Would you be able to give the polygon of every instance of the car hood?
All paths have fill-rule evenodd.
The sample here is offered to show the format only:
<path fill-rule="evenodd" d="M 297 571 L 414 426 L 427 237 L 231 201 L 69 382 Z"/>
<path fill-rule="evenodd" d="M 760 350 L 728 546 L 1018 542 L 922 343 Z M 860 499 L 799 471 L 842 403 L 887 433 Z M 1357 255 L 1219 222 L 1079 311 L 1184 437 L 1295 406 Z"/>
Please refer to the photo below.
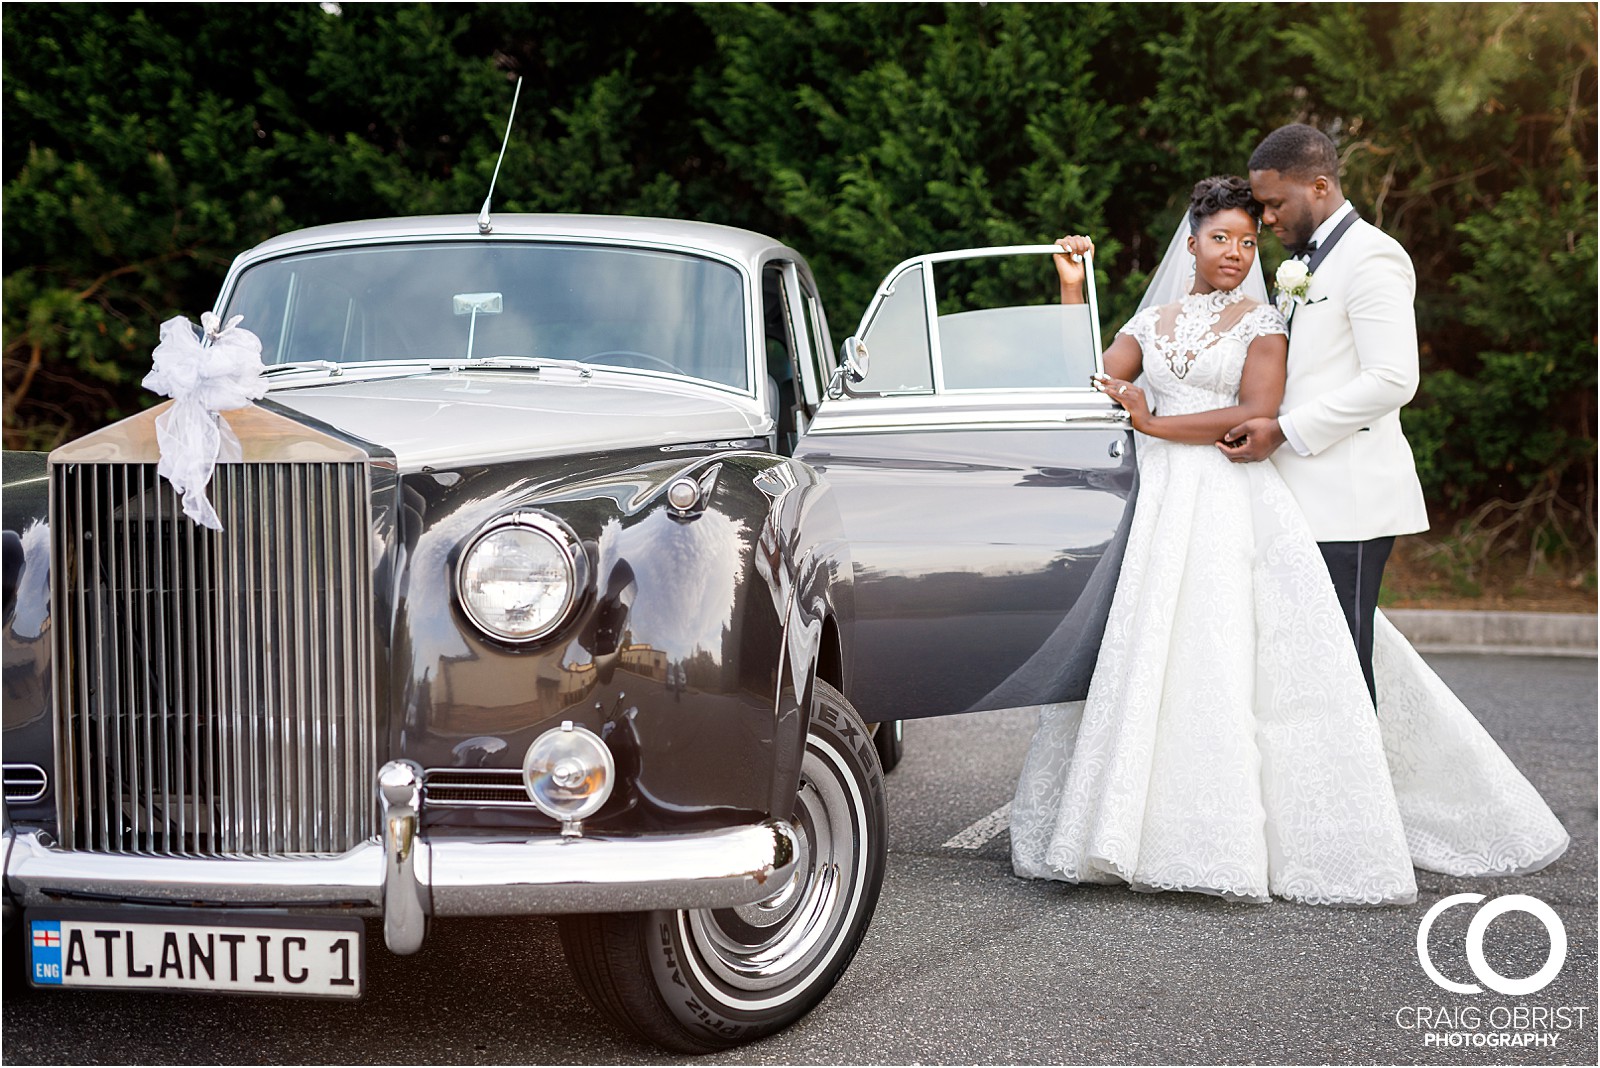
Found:
<path fill-rule="evenodd" d="M 771 430 L 750 399 L 664 379 L 631 379 L 618 374 L 585 379 L 567 371 L 546 377 L 528 371 L 474 371 L 325 383 L 272 390 L 271 400 L 393 451 L 402 471 L 668 444 L 763 437 Z"/>

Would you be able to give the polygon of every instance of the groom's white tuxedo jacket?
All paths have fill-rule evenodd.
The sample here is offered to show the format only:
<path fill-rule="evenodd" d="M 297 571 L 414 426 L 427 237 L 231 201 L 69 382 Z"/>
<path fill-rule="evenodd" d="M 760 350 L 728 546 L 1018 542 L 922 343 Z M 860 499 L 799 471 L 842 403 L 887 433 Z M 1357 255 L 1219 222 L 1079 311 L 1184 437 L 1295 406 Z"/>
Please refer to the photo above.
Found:
<path fill-rule="evenodd" d="M 1356 219 L 1313 272 L 1305 301 L 1291 310 L 1286 389 L 1281 410 L 1311 454 L 1302 456 L 1286 443 L 1271 458 L 1301 506 L 1317 541 L 1358 541 L 1422 531 L 1429 525 L 1411 451 L 1400 426 L 1399 409 L 1414 397 L 1420 377 L 1414 307 L 1415 277 L 1410 258 L 1398 242 L 1365 221 Z"/>

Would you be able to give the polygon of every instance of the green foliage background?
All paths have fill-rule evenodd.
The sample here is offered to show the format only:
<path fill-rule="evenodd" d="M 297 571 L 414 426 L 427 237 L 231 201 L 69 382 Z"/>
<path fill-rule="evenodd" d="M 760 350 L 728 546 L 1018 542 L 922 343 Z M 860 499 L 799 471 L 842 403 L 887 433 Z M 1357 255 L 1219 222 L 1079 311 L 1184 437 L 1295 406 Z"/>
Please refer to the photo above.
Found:
<path fill-rule="evenodd" d="M 905 256 L 942 248 L 1048 240 L 1070 230 L 1097 234 L 1104 324 L 1113 329 L 1130 311 L 1195 179 L 1240 171 L 1259 136 L 1284 121 L 1312 121 L 1340 142 L 1347 192 L 1361 212 L 1406 244 L 1418 267 L 1425 385 L 1404 416 L 1430 498 L 1442 509 L 1497 522 L 1552 551 L 1591 552 L 1595 540 L 1596 256 L 1596 10 L 1593 4 L 672 5 L 352 4 L 337 12 L 302 3 L 162 5 L 9 4 L 3 9 L 4 431 L 7 448 L 47 448 L 151 403 L 139 388 L 162 319 L 208 309 L 233 254 L 287 228 L 363 217 L 476 211 L 492 171 L 515 75 L 525 77 L 520 114 L 496 193 L 498 210 L 651 214 L 699 218 L 758 229 L 791 243 L 811 259 L 837 329 L 849 330 L 884 271 Z"/>

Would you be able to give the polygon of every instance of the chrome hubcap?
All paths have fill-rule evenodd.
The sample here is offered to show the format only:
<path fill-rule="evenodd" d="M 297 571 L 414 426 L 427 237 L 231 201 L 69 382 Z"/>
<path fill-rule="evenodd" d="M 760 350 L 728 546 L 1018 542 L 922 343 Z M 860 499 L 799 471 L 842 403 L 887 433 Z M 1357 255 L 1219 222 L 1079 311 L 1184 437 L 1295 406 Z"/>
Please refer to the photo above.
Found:
<path fill-rule="evenodd" d="M 682 913 L 691 947 L 715 984 L 740 992 L 769 994 L 768 1002 L 780 1003 L 787 998 L 778 988 L 793 985 L 793 995 L 803 993 L 808 976 L 827 964 L 859 907 L 862 887 L 862 854 L 857 850 L 867 829 L 865 802 L 839 755 L 831 746 L 812 738 L 804 760 L 794 822 L 799 842 L 794 876 L 773 895 L 756 904 L 730 909 Z"/>

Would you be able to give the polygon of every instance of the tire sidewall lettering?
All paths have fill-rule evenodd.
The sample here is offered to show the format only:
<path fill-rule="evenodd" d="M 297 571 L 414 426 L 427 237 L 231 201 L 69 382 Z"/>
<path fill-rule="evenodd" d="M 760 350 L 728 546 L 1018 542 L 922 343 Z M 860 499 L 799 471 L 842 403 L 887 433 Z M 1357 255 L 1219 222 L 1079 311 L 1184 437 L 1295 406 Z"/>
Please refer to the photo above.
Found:
<path fill-rule="evenodd" d="M 871 736 L 858 728 L 849 715 L 831 701 L 819 698 L 815 703 L 823 715 L 819 717 L 813 712 L 814 718 L 820 718 L 839 744 L 850 750 L 868 770 L 874 785 L 880 784 L 882 775 L 871 740 Z"/>
<path fill-rule="evenodd" d="M 760 1026 L 740 1022 L 711 1011 L 686 970 L 678 965 L 678 955 L 689 950 L 680 947 L 673 933 L 673 924 L 661 921 L 657 926 L 659 941 L 650 957 L 650 964 L 657 977 L 657 987 L 669 1009 L 687 1027 L 701 1029 L 722 1039 L 737 1039 L 748 1033 L 755 1038 Z"/>

